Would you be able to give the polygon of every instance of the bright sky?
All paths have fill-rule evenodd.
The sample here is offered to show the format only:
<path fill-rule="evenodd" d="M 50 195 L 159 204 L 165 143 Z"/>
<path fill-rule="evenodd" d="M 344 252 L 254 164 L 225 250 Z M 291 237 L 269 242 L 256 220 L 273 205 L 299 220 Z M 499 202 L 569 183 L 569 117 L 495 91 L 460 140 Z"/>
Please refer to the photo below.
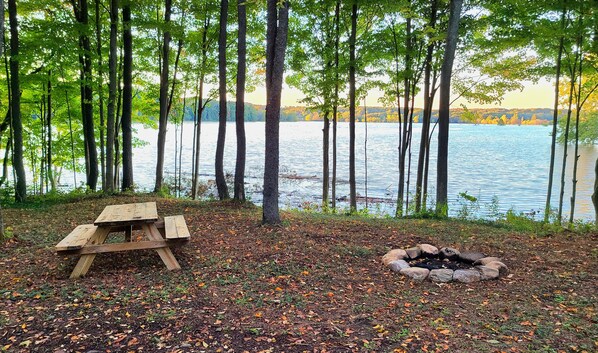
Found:
<path fill-rule="evenodd" d="M 500 105 L 481 105 L 474 103 L 469 103 L 462 98 L 453 103 L 453 107 L 460 107 L 461 104 L 465 104 L 469 108 L 493 108 L 497 107 L 508 108 L 551 108 L 553 105 L 553 97 L 554 91 L 553 84 L 544 80 L 542 80 L 537 83 L 529 82 L 524 82 L 525 88 L 521 91 L 514 91 L 506 93 L 502 102 Z M 299 90 L 285 85 L 283 89 L 282 102 L 282 106 L 294 106 L 303 105 L 298 102 L 303 96 Z M 265 105 L 265 87 L 258 87 L 254 92 L 246 94 L 246 101 L 254 104 Z M 381 95 L 380 91 L 376 90 L 371 90 L 366 98 L 366 104 L 373 106 L 380 106 L 378 99 Z M 423 107 L 422 94 L 416 98 L 416 107 Z"/>

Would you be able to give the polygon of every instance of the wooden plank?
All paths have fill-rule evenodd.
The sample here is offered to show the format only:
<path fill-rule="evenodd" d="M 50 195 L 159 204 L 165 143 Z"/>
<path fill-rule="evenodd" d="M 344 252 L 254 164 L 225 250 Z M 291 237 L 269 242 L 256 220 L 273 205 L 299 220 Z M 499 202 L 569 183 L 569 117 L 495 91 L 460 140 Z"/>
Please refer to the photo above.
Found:
<path fill-rule="evenodd" d="M 70 278 L 78 278 L 85 275 L 88 271 L 95 258 L 96 254 L 85 254 L 87 255 L 82 255 L 70 276 Z M 110 231 L 110 227 L 98 227 L 90 240 L 89 244 L 103 244 Z"/>
<path fill-rule="evenodd" d="M 80 249 L 75 251 L 74 253 L 79 254 L 93 254 L 134 250 L 153 249 L 167 247 L 170 245 L 164 240 L 159 240 L 157 241 L 146 241 L 138 242 L 120 243 L 116 243 L 93 245 L 88 245 Z"/>
<path fill-rule="evenodd" d="M 159 255 L 166 266 L 169 270 L 173 270 L 180 269 L 178 262 L 168 247 L 163 248 L 159 248 L 155 250 Z M 163 240 L 158 230 L 154 224 L 143 224 L 143 229 L 147 236 L 149 240 L 157 241 L 159 240 Z"/>
<path fill-rule="evenodd" d="M 72 232 L 55 246 L 56 251 L 64 251 L 83 248 L 81 247 L 88 243 L 98 227 L 91 224 L 86 224 L 77 226 Z"/>
<path fill-rule="evenodd" d="M 165 234 L 167 239 L 181 239 L 190 237 L 190 233 L 188 229 L 183 215 L 177 215 L 175 216 L 169 216 L 164 218 L 165 230 Z"/>
<path fill-rule="evenodd" d="M 95 221 L 94 224 L 98 226 L 118 226 L 128 224 L 150 222 L 154 222 L 158 220 L 157 208 L 155 202 L 147 202 L 147 203 L 112 205 L 106 206 L 105 208 Z"/>

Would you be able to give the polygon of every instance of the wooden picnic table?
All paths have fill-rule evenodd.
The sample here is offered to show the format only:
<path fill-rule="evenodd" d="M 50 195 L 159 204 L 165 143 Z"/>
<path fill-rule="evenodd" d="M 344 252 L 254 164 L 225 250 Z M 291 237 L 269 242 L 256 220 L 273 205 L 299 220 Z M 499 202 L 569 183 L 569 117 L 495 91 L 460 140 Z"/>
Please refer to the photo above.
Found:
<path fill-rule="evenodd" d="M 107 206 L 93 224 L 79 225 L 55 247 L 58 252 L 82 255 L 69 278 L 77 278 L 87 273 L 97 254 L 101 253 L 147 249 L 155 249 L 166 266 L 170 270 L 180 269 L 180 266 L 171 251 L 170 247 L 189 240 L 190 235 L 183 216 L 181 215 L 165 217 L 163 223 L 159 218 L 155 202 L 114 205 Z M 125 242 L 105 243 L 109 233 L 125 231 Z M 131 234 L 134 229 L 141 229 L 146 240 L 133 241 Z"/>

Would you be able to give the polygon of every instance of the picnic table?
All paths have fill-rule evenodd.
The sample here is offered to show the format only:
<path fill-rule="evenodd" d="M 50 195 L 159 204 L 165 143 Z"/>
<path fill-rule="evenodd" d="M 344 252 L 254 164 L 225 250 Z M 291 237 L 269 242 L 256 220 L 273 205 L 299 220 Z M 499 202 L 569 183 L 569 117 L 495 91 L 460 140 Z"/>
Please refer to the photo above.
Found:
<path fill-rule="evenodd" d="M 112 205 L 106 207 L 93 224 L 78 225 L 70 234 L 57 244 L 55 248 L 58 253 L 75 254 L 82 255 L 69 278 L 77 278 L 83 276 L 87 273 L 97 254 L 103 253 L 147 249 L 155 249 L 166 266 L 170 270 L 181 269 L 170 248 L 175 245 L 179 245 L 189 240 L 190 234 L 184 219 L 182 215 L 164 217 L 163 222 L 159 218 L 155 202 Z M 124 242 L 104 243 L 110 234 L 125 231 Z M 136 242 L 131 235 L 133 230 L 142 230 L 145 239 Z"/>

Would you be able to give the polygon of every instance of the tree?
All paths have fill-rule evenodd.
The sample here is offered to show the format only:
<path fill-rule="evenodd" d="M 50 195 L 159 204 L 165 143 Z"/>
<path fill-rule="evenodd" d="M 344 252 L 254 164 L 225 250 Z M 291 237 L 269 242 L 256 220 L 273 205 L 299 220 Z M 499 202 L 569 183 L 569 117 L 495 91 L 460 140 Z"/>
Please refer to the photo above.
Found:
<path fill-rule="evenodd" d="M 79 46 L 81 51 L 79 55 L 80 69 L 80 73 L 81 107 L 86 160 L 86 184 L 92 190 L 96 190 L 98 175 L 98 160 L 95 140 L 93 110 L 92 68 L 91 49 L 89 37 L 86 30 L 89 23 L 88 5 L 87 0 L 71 0 L 76 19 L 81 27 L 79 30 Z"/>
<path fill-rule="evenodd" d="M 10 34 L 10 102 L 11 126 L 13 137 L 13 165 L 16 177 L 15 198 L 17 202 L 21 202 L 25 201 L 27 195 L 26 178 L 23 159 L 23 129 L 21 117 L 21 93 L 19 79 L 19 34 L 18 29 L 16 0 L 9 0 L 8 3 Z"/>
<path fill-rule="evenodd" d="M 278 201 L 279 153 L 279 128 L 282 85 L 288 30 L 288 22 L 289 0 L 284 0 L 278 7 L 278 0 L 268 0 L 267 5 L 266 86 L 267 95 L 266 114 L 265 153 L 263 199 L 263 212 L 262 223 L 267 224 L 280 224 Z"/>
<path fill-rule="evenodd" d="M 447 197 L 448 191 L 448 147 L 449 129 L 450 107 L 450 95 L 452 70 L 458 38 L 458 32 L 461 13 L 462 0 L 450 0 L 450 10 L 445 49 L 441 71 L 441 76 L 439 102 L 439 119 L 437 171 L 436 213 L 442 215 L 448 215 L 448 201 Z"/>
<path fill-rule="evenodd" d="M 115 134 L 116 112 L 115 108 L 117 96 L 117 48 L 118 22 L 119 0 L 110 0 L 110 31 L 109 54 L 108 71 L 109 69 L 109 86 L 107 112 L 107 131 L 106 154 L 106 175 L 105 179 L 106 185 L 105 190 L 110 193 L 114 191 L 114 152 Z"/>
<path fill-rule="evenodd" d="M 244 202 L 245 198 L 244 178 L 245 172 L 246 150 L 246 142 L 244 121 L 245 109 L 245 93 L 247 45 L 246 41 L 247 19 L 246 8 L 247 4 L 246 0 L 238 0 L 238 30 L 237 77 L 236 100 L 236 126 L 237 148 L 234 185 L 234 199 Z"/>
<path fill-rule="evenodd" d="M 131 189 L 134 185 L 133 180 L 132 155 L 132 68 L 133 60 L 132 62 L 133 53 L 131 27 L 131 0 L 124 0 L 122 13 L 123 19 L 123 81 L 122 104 L 122 116 L 121 120 L 122 138 L 122 158 L 123 172 L 121 190 L 124 191 Z"/>
<path fill-rule="evenodd" d="M 594 191 L 592 196 L 592 200 L 594 205 L 595 213 L 595 219 L 597 227 L 598 225 L 598 158 L 597 158 L 595 166 L 595 174 Z"/>
<path fill-rule="evenodd" d="M 357 210 L 355 163 L 355 131 L 356 109 L 356 39 L 358 12 L 357 0 L 353 0 L 351 12 L 351 30 L 349 40 L 350 53 L 349 74 L 349 108 L 350 112 L 349 141 L 349 177 L 350 199 L 350 207 L 352 212 Z"/>
<path fill-rule="evenodd" d="M 219 84 L 219 119 L 217 143 L 215 161 L 215 175 L 218 194 L 220 200 L 229 198 L 228 189 L 224 173 L 223 166 L 224 152 L 226 132 L 227 106 L 226 97 L 227 97 L 226 76 L 226 56 L 227 32 L 228 0 L 221 0 L 220 11 L 219 37 L 218 46 L 219 54 L 218 58 Z"/>
<path fill-rule="evenodd" d="M 165 0 L 165 12 L 164 17 L 165 29 L 163 32 L 162 51 L 161 58 L 162 58 L 160 74 L 160 90 L 159 97 L 160 107 L 158 133 L 156 174 L 154 192 L 160 191 L 162 187 L 164 162 L 166 136 L 168 120 L 168 115 L 169 101 L 168 97 L 169 77 L 169 61 L 171 36 L 169 27 L 172 10 L 172 0 Z"/>

